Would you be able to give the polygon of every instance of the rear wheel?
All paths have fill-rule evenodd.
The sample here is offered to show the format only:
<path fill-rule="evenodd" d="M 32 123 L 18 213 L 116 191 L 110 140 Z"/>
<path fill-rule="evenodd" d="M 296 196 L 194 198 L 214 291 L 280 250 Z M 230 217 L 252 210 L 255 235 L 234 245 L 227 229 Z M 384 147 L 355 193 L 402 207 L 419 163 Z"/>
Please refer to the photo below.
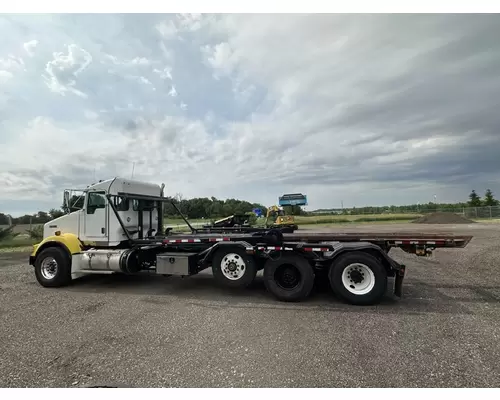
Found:
<path fill-rule="evenodd" d="M 254 259 L 240 248 L 234 248 L 222 248 L 217 251 L 212 261 L 212 268 L 213 274 L 217 282 L 225 286 L 232 287 L 247 287 L 254 281 L 257 271 Z"/>
<path fill-rule="evenodd" d="M 71 259 L 65 250 L 59 247 L 51 247 L 46 249 L 45 249 L 38 255 L 37 255 L 34 267 L 35 269 L 35 275 L 38 282 L 45 287 L 58 287 L 66 285 L 71 282 Z"/>
<path fill-rule="evenodd" d="M 277 260 L 273 260 L 269 259 L 264 266 L 264 280 L 267 290 L 279 300 L 292 302 L 302 300 L 308 297 L 314 285 L 314 271 L 307 261 L 303 258 L 297 255 L 282 256 Z"/>
<path fill-rule="evenodd" d="M 370 305 L 378 303 L 385 293 L 387 286 L 387 273 L 385 268 L 379 260 L 371 255 L 366 253 L 357 251 L 344 254 L 339 256 L 334 262 L 329 271 L 329 278 L 330 284 L 334 292 L 340 297 L 350 303 L 356 305 Z"/>

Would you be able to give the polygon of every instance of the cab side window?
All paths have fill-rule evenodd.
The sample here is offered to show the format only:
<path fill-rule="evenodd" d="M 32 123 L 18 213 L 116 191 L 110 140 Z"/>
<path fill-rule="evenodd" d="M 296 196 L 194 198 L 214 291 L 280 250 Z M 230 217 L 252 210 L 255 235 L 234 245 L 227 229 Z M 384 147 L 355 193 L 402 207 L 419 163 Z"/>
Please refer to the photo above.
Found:
<path fill-rule="evenodd" d="M 139 200 L 135 199 L 132 200 L 133 206 L 133 211 L 138 211 L 139 209 Z"/>
<path fill-rule="evenodd" d="M 123 197 L 117 196 L 115 196 L 114 199 L 114 204 L 118 212 L 119 211 L 128 211 L 129 209 L 129 199 Z"/>
<path fill-rule="evenodd" d="M 144 211 L 149 211 L 153 210 L 156 205 L 157 204 L 153 201 L 149 200 L 139 200 L 136 199 L 132 200 L 133 210 L 134 211 L 138 211 L 141 209 Z"/>
<path fill-rule="evenodd" d="M 89 192 L 91 193 L 88 193 L 87 206 L 87 214 L 93 214 L 97 208 L 105 208 L 106 200 L 104 193 L 93 192 Z"/>

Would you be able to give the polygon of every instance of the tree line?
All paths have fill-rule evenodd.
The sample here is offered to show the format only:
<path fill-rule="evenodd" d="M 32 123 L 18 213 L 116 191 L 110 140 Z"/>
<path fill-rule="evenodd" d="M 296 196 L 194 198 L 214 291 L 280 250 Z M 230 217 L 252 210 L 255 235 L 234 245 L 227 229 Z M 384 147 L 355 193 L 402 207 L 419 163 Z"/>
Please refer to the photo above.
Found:
<path fill-rule="evenodd" d="M 265 216 L 268 208 L 261 204 L 235 199 L 220 200 L 214 197 L 208 198 L 200 198 L 184 199 L 180 193 L 175 196 L 167 198 L 171 201 L 164 204 L 164 217 L 169 218 L 180 218 L 179 214 L 172 203 L 187 217 L 191 219 L 205 218 L 210 219 L 216 219 L 235 214 L 251 213 L 253 209 L 259 208 Z M 438 204 L 431 202 L 424 204 L 416 204 L 400 206 L 370 207 L 364 207 L 345 209 L 343 213 L 356 214 L 367 214 L 416 212 L 420 213 L 431 212 L 437 209 L 444 210 L 449 210 L 466 207 L 498 206 L 500 204 L 490 189 L 487 189 L 482 199 L 474 190 L 470 193 L 469 200 L 465 202 Z M 63 210 L 52 208 L 48 212 L 40 211 L 32 215 L 27 214 L 16 218 L 12 217 L 12 224 L 16 225 L 39 224 L 45 223 L 64 214 Z M 315 212 L 306 212 L 299 206 L 284 206 L 284 212 L 288 215 L 313 215 Z M 0 212 L 0 225 L 9 225 L 9 216 Z M 82 207 L 84 202 L 80 199 L 77 206 Z"/>
<path fill-rule="evenodd" d="M 500 201 L 495 198 L 493 192 L 489 189 L 487 189 L 483 198 L 478 195 L 474 189 L 470 194 L 468 201 L 452 203 L 437 203 L 431 202 L 397 206 L 396 205 L 376 207 L 372 206 L 362 207 L 355 207 L 348 209 L 327 212 L 331 210 L 315 210 L 318 211 L 322 211 L 321 214 L 333 214 L 335 213 L 357 215 L 364 214 L 397 213 L 422 213 L 433 212 L 437 210 L 448 211 L 456 210 L 458 208 L 477 207 L 500 206 Z"/>
<path fill-rule="evenodd" d="M 43 211 L 39 211 L 33 214 L 28 214 L 18 217 L 12 217 L 10 222 L 14 225 L 40 224 L 45 223 L 53 219 L 64 215 L 64 211 L 56 209 L 52 209 L 47 212 Z M 0 212 L 0 225 L 9 225 L 9 216 L 6 214 Z"/>
<path fill-rule="evenodd" d="M 250 213 L 253 209 L 260 208 L 265 215 L 267 208 L 261 204 L 257 203 L 253 203 L 243 200 L 233 199 L 221 200 L 214 197 L 208 198 L 199 198 L 185 199 L 179 194 L 173 197 L 166 197 L 169 201 L 164 204 L 164 217 L 177 218 L 180 216 L 176 208 L 180 210 L 185 217 L 192 219 L 210 218 L 208 219 L 220 218 L 236 214 Z"/>
<path fill-rule="evenodd" d="M 180 215 L 173 204 L 181 211 L 184 216 L 190 219 L 199 219 L 203 218 L 212 219 L 216 219 L 236 214 L 250 213 L 254 208 L 260 208 L 265 216 L 268 208 L 258 203 L 253 203 L 243 200 L 234 199 L 220 200 L 214 197 L 208 198 L 202 198 L 184 199 L 180 194 L 174 197 L 167 197 L 168 201 L 164 203 L 164 216 L 167 218 L 180 218 Z M 38 224 L 42 224 L 65 214 L 62 209 L 52 209 L 47 212 L 43 211 L 39 211 L 34 214 L 27 214 L 16 218 L 12 217 L 12 225 Z M 83 201 L 75 196 L 69 201 L 73 206 L 69 211 L 75 211 L 83 206 Z M 0 212 L 0 225 L 9 225 L 9 216 Z"/>

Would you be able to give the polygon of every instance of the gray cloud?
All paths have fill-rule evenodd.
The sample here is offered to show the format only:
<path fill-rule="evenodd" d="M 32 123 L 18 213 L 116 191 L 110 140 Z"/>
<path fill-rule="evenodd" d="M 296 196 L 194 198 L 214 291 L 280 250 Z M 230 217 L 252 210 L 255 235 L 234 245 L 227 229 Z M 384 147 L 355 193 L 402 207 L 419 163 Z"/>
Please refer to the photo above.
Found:
<path fill-rule="evenodd" d="M 282 192 L 293 190 L 310 193 L 312 207 L 327 207 L 343 199 L 357 205 L 374 202 L 412 201 L 419 196 L 430 199 L 433 192 L 444 201 L 464 199 L 472 187 L 479 191 L 488 186 L 500 194 L 500 131 L 500 70 L 499 17 L 495 15 L 210 15 L 189 17 L 166 15 L 65 15 L 36 17 L 7 16 L 0 20 L 0 34 L 8 39 L 0 47 L 0 68 L 8 79 L 1 97 L 4 158 L 0 160 L 0 185 L 9 189 L 0 196 L 0 210 L 15 198 L 27 199 L 39 180 L 45 201 L 59 204 L 61 187 L 89 184 L 95 170 L 99 178 L 130 174 L 132 163 L 136 163 L 136 176 L 150 181 L 165 181 L 168 189 L 189 196 L 249 197 L 253 200 L 273 204 Z M 11 60 L 21 60 L 24 68 L 17 68 Z M 50 79 L 48 88 L 41 75 L 45 73 Z M 178 96 L 169 95 L 174 86 Z"/>

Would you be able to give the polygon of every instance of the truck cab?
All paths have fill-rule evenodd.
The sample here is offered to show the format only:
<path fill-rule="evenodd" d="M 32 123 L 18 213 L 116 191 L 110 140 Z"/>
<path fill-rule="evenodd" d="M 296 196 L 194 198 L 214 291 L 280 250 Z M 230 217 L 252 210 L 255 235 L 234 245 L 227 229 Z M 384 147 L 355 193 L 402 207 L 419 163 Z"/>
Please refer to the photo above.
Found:
<path fill-rule="evenodd" d="M 163 195 L 163 186 L 120 178 L 115 178 L 98 182 L 82 190 L 70 189 L 64 191 L 63 207 L 67 210 L 67 214 L 44 224 L 44 238 L 65 233 L 70 233 L 76 235 L 80 241 L 93 243 L 97 246 L 116 246 L 128 238 L 127 234 L 134 239 L 147 236 L 158 230 L 158 207 L 150 200 L 127 199 L 126 194 L 157 197 Z M 120 220 L 116 217 L 118 213 Z"/>

